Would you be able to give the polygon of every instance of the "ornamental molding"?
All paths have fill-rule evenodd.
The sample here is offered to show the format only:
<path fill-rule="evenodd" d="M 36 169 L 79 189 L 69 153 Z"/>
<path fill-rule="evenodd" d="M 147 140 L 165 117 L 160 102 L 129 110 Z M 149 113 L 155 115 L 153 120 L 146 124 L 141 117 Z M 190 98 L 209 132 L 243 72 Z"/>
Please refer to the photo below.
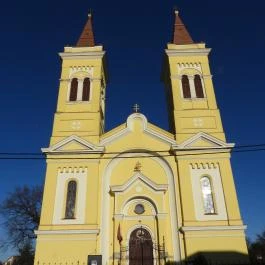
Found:
<path fill-rule="evenodd" d="M 215 169 L 219 167 L 219 163 L 217 162 L 206 162 L 204 163 L 190 163 L 191 169 Z"/>
<path fill-rule="evenodd" d="M 170 78 L 174 80 L 174 79 L 181 80 L 183 75 L 181 74 L 173 74 L 175 75 L 171 75 Z M 202 75 L 200 72 L 200 77 L 204 79 L 211 79 L 212 77 L 212 75 Z M 188 73 L 188 78 L 191 77 L 195 78 L 194 77 L 194 75 L 189 75 Z"/>
<path fill-rule="evenodd" d="M 100 141 L 100 145 L 103 146 L 107 145 L 115 141 L 116 141 L 130 133 L 133 132 L 134 123 L 136 120 L 141 121 L 143 130 L 143 133 L 150 136 L 171 146 L 172 145 L 176 144 L 175 140 L 152 129 L 148 126 L 149 124 L 147 119 L 146 116 L 140 113 L 132 113 L 127 119 L 126 126 L 127 127 L 110 136 L 105 138 Z"/>
<path fill-rule="evenodd" d="M 63 59 L 80 59 L 82 56 L 82 59 L 102 59 L 105 54 L 105 51 L 93 51 L 89 52 L 75 52 L 69 53 L 71 52 L 65 52 L 59 53 L 59 56 Z"/>
<path fill-rule="evenodd" d="M 204 150 L 211 149 L 231 149 L 236 145 L 233 143 L 227 143 L 208 134 L 203 132 L 202 132 L 197 133 L 197 134 L 185 141 L 179 145 L 173 145 L 172 148 L 174 151 L 193 150 L 199 150 L 206 149 Z M 212 145 L 213 146 L 204 146 L 206 147 L 201 146 L 197 147 L 193 144 L 200 140 L 202 140 Z"/>
<path fill-rule="evenodd" d="M 85 230 L 36 230 L 34 231 L 35 235 L 62 235 L 79 234 L 94 234 L 98 235 L 100 231 L 99 229 L 89 229 Z"/>
<path fill-rule="evenodd" d="M 210 48 L 201 48 L 199 49 L 187 49 L 175 50 L 167 49 L 165 50 L 166 54 L 170 57 L 187 56 L 208 56 L 211 50 Z"/>
<path fill-rule="evenodd" d="M 168 185 L 166 184 L 157 184 L 147 177 L 140 173 L 136 173 L 135 175 L 130 178 L 127 182 L 122 185 L 114 185 L 110 187 L 110 190 L 115 193 L 118 192 L 123 192 L 127 190 L 131 187 L 133 186 L 133 184 L 140 180 L 142 182 L 146 185 L 152 189 L 156 191 L 163 191 L 163 192 L 167 191 L 168 187 Z"/>
<path fill-rule="evenodd" d="M 75 135 L 71 135 L 73 136 L 68 137 L 52 146 L 51 146 L 48 148 L 43 148 L 41 149 L 43 153 L 49 154 L 54 153 L 103 153 L 105 148 L 102 146 L 97 146 Z M 68 150 L 64 150 L 64 147 L 71 143 L 76 143 L 80 145 L 80 149 Z"/>
<path fill-rule="evenodd" d="M 229 230 L 227 231 L 236 230 L 246 230 L 247 228 L 247 226 L 245 225 L 242 225 L 238 226 L 186 226 L 180 227 L 180 229 L 179 230 L 184 233 L 186 232 L 199 231 L 218 231 Z"/>

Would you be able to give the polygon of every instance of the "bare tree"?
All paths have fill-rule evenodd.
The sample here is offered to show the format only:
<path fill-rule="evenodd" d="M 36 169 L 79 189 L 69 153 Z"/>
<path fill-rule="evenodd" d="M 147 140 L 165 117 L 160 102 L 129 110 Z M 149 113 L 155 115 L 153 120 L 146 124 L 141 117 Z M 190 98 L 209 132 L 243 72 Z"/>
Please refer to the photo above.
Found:
<path fill-rule="evenodd" d="M 23 187 L 17 187 L 14 192 L 9 193 L 7 197 L 0 205 L 0 213 L 3 217 L 4 221 L 3 225 L 5 226 L 7 232 L 8 238 L 5 243 L 9 245 L 18 249 L 22 249 L 26 244 L 31 244 L 33 239 L 35 238 L 34 231 L 38 226 L 40 218 L 40 214 L 42 195 L 42 188 L 38 186 L 32 187 L 25 186 Z"/>
<path fill-rule="evenodd" d="M 250 259 L 253 265 L 254 264 L 265 264 L 265 231 L 263 231 L 263 232 L 257 235 L 257 237 L 254 242 L 249 242 L 248 247 Z"/>

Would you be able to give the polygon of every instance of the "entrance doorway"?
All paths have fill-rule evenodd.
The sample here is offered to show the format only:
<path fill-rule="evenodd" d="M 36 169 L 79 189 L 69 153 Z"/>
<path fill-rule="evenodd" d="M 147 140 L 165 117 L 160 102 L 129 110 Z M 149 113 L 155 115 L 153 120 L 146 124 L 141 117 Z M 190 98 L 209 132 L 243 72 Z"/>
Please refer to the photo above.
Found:
<path fill-rule="evenodd" d="M 153 244 L 151 236 L 149 232 L 145 229 L 141 227 L 136 229 L 131 233 L 129 243 L 129 265 L 153 265 Z"/>

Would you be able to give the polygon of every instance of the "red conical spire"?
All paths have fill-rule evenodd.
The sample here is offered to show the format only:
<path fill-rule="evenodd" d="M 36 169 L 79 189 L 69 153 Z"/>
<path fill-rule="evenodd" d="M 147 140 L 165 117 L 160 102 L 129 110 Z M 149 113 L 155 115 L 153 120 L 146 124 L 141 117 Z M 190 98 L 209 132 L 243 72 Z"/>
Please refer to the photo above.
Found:
<path fill-rule="evenodd" d="M 175 14 L 175 21 L 174 28 L 173 43 L 179 45 L 192 44 L 194 43 L 187 29 L 183 23 L 179 15 L 179 13 L 176 9 Z"/>
<path fill-rule="evenodd" d="M 93 30 L 92 25 L 92 16 L 90 12 L 88 15 L 88 19 L 86 24 L 77 43 L 76 46 L 79 47 L 91 47 L 95 46 L 95 43 Z"/>

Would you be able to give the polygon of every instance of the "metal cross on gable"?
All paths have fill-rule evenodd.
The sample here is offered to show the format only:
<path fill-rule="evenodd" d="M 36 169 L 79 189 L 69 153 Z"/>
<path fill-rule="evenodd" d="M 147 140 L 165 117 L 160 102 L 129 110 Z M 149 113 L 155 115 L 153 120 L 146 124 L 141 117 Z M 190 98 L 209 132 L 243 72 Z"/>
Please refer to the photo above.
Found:
<path fill-rule="evenodd" d="M 137 113 L 140 111 L 140 106 L 138 104 L 134 104 L 133 109 L 134 112 Z"/>

